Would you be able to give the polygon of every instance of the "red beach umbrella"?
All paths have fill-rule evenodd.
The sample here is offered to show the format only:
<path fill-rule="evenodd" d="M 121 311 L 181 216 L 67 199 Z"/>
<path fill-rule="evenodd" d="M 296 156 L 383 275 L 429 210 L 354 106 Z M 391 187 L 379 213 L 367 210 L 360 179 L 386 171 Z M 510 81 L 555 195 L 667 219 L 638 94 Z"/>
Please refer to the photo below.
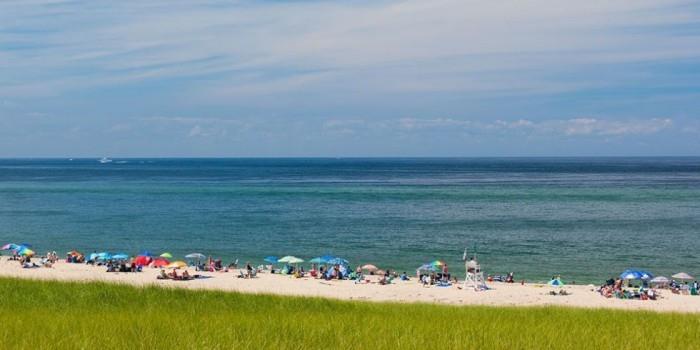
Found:
<path fill-rule="evenodd" d="M 158 268 L 165 267 L 171 263 L 166 259 L 164 258 L 157 258 L 156 259 L 155 258 L 150 266 Z"/>
<path fill-rule="evenodd" d="M 137 256 L 133 261 L 135 265 L 140 266 L 146 266 L 151 262 L 151 258 L 147 256 Z"/>

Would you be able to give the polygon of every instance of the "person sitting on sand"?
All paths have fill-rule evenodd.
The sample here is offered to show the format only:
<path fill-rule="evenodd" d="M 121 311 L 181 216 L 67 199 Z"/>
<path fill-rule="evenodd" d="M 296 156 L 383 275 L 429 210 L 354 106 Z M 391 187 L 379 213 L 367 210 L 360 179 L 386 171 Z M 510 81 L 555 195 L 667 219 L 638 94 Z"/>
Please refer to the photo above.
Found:
<path fill-rule="evenodd" d="M 183 280 L 187 280 L 191 279 L 191 277 L 187 270 L 185 270 L 182 274 L 182 278 Z"/>
<path fill-rule="evenodd" d="M 251 278 L 252 276 L 252 272 L 253 268 L 250 263 L 251 262 L 246 262 L 246 278 Z"/>
<path fill-rule="evenodd" d="M 407 272 L 403 272 L 400 276 L 400 280 L 404 281 L 408 281 L 409 279 L 409 278 L 406 273 Z"/>
<path fill-rule="evenodd" d="M 429 286 L 430 284 L 429 276 L 427 274 L 423 274 L 425 275 L 422 275 L 421 280 L 422 285 L 425 287 Z"/>

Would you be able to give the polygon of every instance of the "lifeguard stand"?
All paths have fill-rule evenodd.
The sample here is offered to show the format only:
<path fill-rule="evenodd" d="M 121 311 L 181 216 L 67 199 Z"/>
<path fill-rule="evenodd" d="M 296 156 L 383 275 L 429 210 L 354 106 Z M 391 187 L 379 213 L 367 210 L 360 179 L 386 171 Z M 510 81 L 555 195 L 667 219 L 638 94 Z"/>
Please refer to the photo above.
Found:
<path fill-rule="evenodd" d="M 465 290 L 469 287 L 473 288 L 476 291 L 485 289 L 486 285 L 485 284 L 483 273 L 479 264 L 475 253 L 471 260 L 467 260 L 467 252 L 466 247 L 464 251 L 463 258 L 465 265 L 466 275 L 463 287 Z"/>

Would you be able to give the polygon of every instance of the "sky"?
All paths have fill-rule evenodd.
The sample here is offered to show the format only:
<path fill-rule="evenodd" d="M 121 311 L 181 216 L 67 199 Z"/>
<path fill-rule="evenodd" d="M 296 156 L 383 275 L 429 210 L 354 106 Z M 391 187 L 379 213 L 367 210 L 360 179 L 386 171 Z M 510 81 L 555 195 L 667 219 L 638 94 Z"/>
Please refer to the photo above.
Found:
<path fill-rule="evenodd" d="M 585 1 L 540 0 L 274 1 L 116 1 L 6 0 L 0 1 L 0 157 L 169 157 L 536 156 L 700 156 L 700 2 L 683 0 Z"/>

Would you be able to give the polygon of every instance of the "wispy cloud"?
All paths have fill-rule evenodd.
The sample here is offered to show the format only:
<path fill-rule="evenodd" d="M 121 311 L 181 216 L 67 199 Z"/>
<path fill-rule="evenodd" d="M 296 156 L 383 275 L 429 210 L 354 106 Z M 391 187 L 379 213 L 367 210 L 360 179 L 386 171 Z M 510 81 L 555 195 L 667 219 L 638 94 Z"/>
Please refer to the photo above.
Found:
<path fill-rule="evenodd" d="M 671 118 L 663 118 L 616 120 L 609 120 L 593 118 L 578 118 L 535 121 L 526 119 L 508 120 L 498 120 L 491 122 L 445 118 L 424 119 L 418 118 L 398 118 L 400 119 L 376 120 L 327 120 L 324 124 L 324 129 L 330 131 L 340 130 L 344 133 L 354 133 L 367 129 L 400 132 L 448 131 L 459 132 L 467 131 L 481 135 L 511 133 L 573 137 L 590 136 L 617 136 L 654 134 L 674 127 Z"/>
<path fill-rule="evenodd" d="M 631 2 L 590 1 L 563 4 L 554 0 L 489 2 L 448 0 L 424 1 L 404 1 L 348 2 L 244 2 L 222 3 L 214 1 L 186 2 L 157 1 L 142 3 L 112 3 L 108 7 L 82 1 L 5 1 L 0 6 L 0 61 L 3 83 L 0 93 L 7 95 L 48 95 L 77 89 L 125 84 L 148 80 L 202 77 L 207 79 L 189 82 L 200 87 L 203 96 L 216 91 L 221 98 L 307 88 L 356 88 L 358 79 L 372 83 L 358 85 L 378 91 L 507 91 L 525 93 L 567 91 L 604 84 L 600 81 L 581 79 L 574 83 L 557 75 L 601 64 L 619 64 L 700 58 L 698 34 L 692 31 L 678 35 L 678 28 L 698 24 L 700 10 L 683 0 L 643 0 Z"/>

